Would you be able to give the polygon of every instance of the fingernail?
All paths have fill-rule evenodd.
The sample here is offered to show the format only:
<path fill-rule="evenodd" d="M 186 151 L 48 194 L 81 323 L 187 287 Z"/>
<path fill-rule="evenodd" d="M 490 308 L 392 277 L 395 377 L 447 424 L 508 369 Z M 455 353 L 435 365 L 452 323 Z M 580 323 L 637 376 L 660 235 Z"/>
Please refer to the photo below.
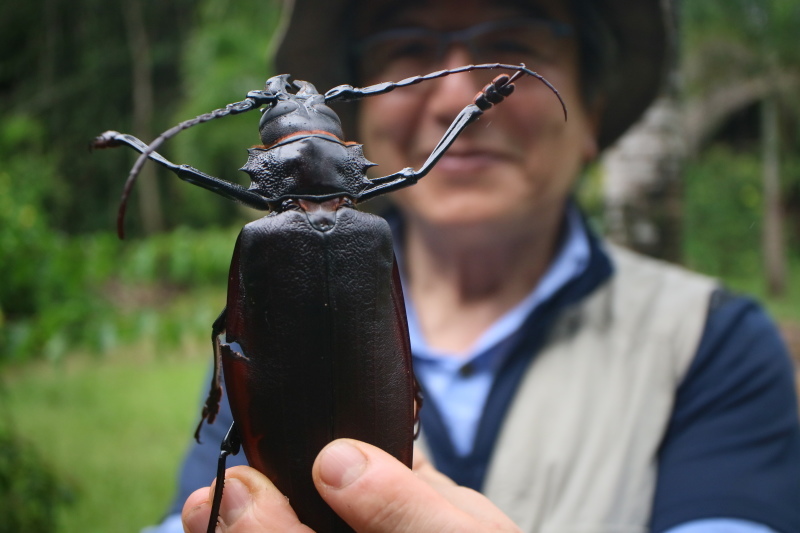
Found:
<path fill-rule="evenodd" d="M 249 490 L 247 486 L 239 480 L 235 478 L 226 478 L 224 486 L 222 502 L 220 509 L 220 519 L 226 526 L 230 527 L 243 514 L 247 511 L 252 502 L 252 498 Z"/>
<path fill-rule="evenodd" d="M 321 479 L 326 485 L 339 489 L 346 487 L 357 479 L 366 468 L 367 458 L 358 448 L 346 441 L 337 441 L 325 448 L 320 456 L 319 475 Z"/>

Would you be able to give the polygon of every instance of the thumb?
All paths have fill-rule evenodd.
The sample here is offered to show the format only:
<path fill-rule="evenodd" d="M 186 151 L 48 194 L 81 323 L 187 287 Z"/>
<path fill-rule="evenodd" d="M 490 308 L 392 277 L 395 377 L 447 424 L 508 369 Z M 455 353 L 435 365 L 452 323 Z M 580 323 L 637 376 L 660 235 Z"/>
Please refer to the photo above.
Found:
<path fill-rule="evenodd" d="M 300 523 L 288 501 L 269 480 L 266 476 L 254 469 L 246 466 L 238 466 L 227 469 L 217 531 L 228 533 L 265 533 L 270 532 L 313 533 L 310 529 Z M 213 498 L 214 483 L 211 487 L 195 491 L 186 501 L 182 515 L 184 530 L 188 533 L 203 533 L 207 531 Z"/>
<path fill-rule="evenodd" d="M 478 525 L 471 517 L 448 501 L 430 485 L 393 457 L 380 449 L 359 441 L 340 439 L 326 446 L 317 457 L 312 470 L 313 479 L 323 499 L 352 527 L 360 533 L 450 532 L 475 530 Z"/>

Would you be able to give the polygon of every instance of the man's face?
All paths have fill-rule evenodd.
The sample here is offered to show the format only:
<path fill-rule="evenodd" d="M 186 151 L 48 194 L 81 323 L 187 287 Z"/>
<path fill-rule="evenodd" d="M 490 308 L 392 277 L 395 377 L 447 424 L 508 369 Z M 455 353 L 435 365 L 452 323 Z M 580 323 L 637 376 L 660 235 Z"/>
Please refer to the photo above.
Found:
<path fill-rule="evenodd" d="M 487 111 L 480 120 L 467 128 L 427 177 L 418 184 L 394 194 L 394 199 L 409 219 L 428 224 L 500 231 L 518 224 L 534 224 L 538 215 L 552 209 L 560 211 L 583 165 L 596 155 L 595 126 L 581 99 L 578 48 L 574 35 L 550 42 L 547 58 L 535 59 L 526 65 L 546 77 L 559 91 L 568 106 L 569 120 L 565 122 L 559 100 L 543 83 L 529 76 L 516 81 L 516 91 L 505 101 Z M 480 71 L 467 74 L 457 74 L 362 101 L 359 118 L 360 136 L 369 159 L 380 164 L 384 174 L 410 165 L 419 169 L 456 115 L 472 101 L 478 91 L 500 72 Z M 409 7 L 394 13 L 390 21 L 375 21 L 368 26 L 374 33 L 390 29 L 412 27 L 440 31 L 464 30 L 489 21 L 511 21 L 536 17 L 570 24 L 569 15 L 558 1 L 530 2 L 539 7 L 523 10 L 489 0 L 437 0 L 422 7 Z M 429 69 L 452 68 L 481 61 L 501 62 L 514 55 L 516 43 L 481 34 L 473 46 L 454 42 Z M 422 61 L 414 45 L 398 47 L 378 61 L 369 62 L 370 53 L 364 52 L 361 84 L 400 80 L 394 75 L 408 76 L 409 63 L 425 69 L 431 61 Z M 493 50 L 501 57 L 490 61 Z"/>

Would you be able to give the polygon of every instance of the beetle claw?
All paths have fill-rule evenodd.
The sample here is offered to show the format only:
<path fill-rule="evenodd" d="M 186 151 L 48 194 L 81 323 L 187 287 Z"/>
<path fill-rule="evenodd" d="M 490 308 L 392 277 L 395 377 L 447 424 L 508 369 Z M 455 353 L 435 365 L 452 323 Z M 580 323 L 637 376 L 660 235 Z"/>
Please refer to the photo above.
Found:
<path fill-rule="evenodd" d="M 90 149 L 100 149 L 111 148 L 116 147 L 122 144 L 117 138 L 120 134 L 118 131 L 109 130 L 94 138 L 90 146 Z"/>
<path fill-rule="evenodd" d="M 479 92 L 475 97 L 474 104 L 483 111 L 487 110 L 491 107 L 501 102 L 513 92 L 515 88 L 513 81 L 518 76 L 510 77 L 504 73 L 496 77 Z"/>

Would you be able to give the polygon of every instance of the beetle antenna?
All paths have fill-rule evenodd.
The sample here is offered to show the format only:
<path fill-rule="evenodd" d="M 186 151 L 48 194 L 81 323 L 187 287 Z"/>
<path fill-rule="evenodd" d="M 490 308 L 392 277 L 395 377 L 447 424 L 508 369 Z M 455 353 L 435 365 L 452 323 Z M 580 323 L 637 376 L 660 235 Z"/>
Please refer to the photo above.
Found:
<path fill-rule="evenodd" d="M 358 88 L 348 85 L 341 85 L 333 88 L 325 93 L 325 102 L 340 101 L 347 102 L 356 101 L 366 97 L 384 94 L 399 88 L 417 84 L 427 81 L 448 76 L 453 74 L 478 70 L 503 69 L 512 70 L 534 77 L 543 83 L 554 93 L 561 103 L 565 119 L 567 119 L 567 108 L 563 99 L 555 87 L 541 75 L 527 68 L 524 63 L 516 64 L 489 63 L 489 64 L 468 65 L 452 69 L 438 71 L 424 75 L 411 77 L 395 82 L 386 82 L 362 88 Z"/>
<path fill-rule="evenodd" d="M 182 131 L 196 125 L 215 119 L 242 113 L 259 108 L 263 105 L 275 103 L 277 96 L 272 91 L 264 90 L 257 90 L 248 92 L 246 99 L 198 116 L 192 119 L 184 121 L 160 134 L 139 156 L 131 169 L 123 189 L 117 216 L 117 229 L 120 239 L 124 239 L 124 220 L 128 199 L 133 186 L 147 159 L 167 140 L 173 137 Z"/>

